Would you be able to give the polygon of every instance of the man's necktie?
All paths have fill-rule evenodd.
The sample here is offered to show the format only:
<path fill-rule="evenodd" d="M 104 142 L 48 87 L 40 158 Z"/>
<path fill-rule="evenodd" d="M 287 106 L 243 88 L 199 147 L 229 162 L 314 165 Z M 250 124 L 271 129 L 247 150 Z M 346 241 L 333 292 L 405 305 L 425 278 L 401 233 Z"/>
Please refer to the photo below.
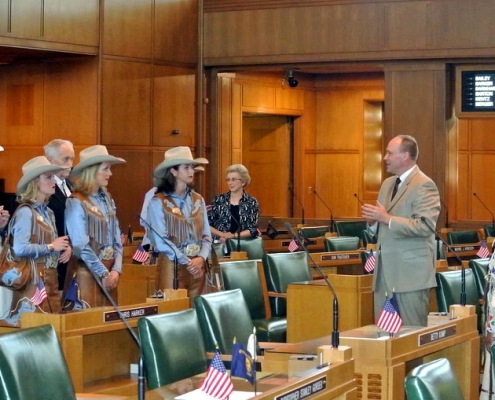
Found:
<path fill-rule="evenodd" d="M 66 185 L 65 181 L 62 181 L 61 183 L 61 187 L 63 194 L 67 197 L 69 196 Z"/>
<path fill-rule="evenodd" d="M 401 181 L 399 177 L 397 177 L 395 184 L 393 188 L 391 200 L 393 200 L 393 199 L 395 196 L 398 190 L 399 184 L 400 186 Z"/>

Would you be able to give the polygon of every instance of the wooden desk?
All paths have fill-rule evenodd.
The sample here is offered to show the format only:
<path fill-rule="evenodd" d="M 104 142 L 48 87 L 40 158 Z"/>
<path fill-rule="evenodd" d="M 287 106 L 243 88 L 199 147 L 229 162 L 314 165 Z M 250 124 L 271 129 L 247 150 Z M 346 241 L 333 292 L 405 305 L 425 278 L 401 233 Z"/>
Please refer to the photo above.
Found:
<path fill-rule="evenodd" d="M 118 306 L 124 306 L 147 302 L 146 298 L 151 296 L 154 292 L 155 288 L 155 278 L 157 266 L 155 265 L 148 265 L 125 263 L 122 268 L 123 272 L 120 279 L 118 290 Z"/>
<path fill-rule="evenodd" d="M 266 253 L 288 252 L 288 246 L 292 239 L 291 238 L 283 239 L 267 239 L 263 238 L 263 243 Z M 309 252 L 321 252 L 325 250 L 324 242 L 325 238 L 316 238 L 310 239 L 306 247 Z M 302 246 L 298 246 L 298 251 L 302 250 Z"/>
<path fill-rule="evenodd" d="M 435 317 L 435 324 L 427 327 L 404 327 L 396 337 L 390 339 L 388 333 L 379 330 L 374 324 L 340 333 L 340 346 L 351 346 L 355 364 L 355 371 L 360 399 L 401 400 L 405 399 L 404 380 L 408 372 L 416 365 L 444 357 L 450 360 L 466 399 L 478 399 L 480 341 L 477 329 L 477 319 L 476 314 L 451 320 L 446 317 Z M 276 363 L 288 362 L 289 357 L 295 355 L 312 354 L 316 355 L 319 346 L 331 344 L 331 336 L 320 338 L 265 351 L 264 364 L 268 369 L 271 362 Z"/>
<path fill-rule="evenodd" d="M 114 309 L 110 306 L 60 314 L 24 313 L 22 317 L 22 327 L 26 328 L 49 324 L 53 325 L 58 336 L 66 359 L 76 392 L 82 392 L 124 395 L 128 396 L 137 393 L 137 380 L 130 375 L 130 364 L 137 364 L 139 353 L 137 345 L 124 324 L 121 320 L 105 322 L 105 318 L 109 312 L 114 313 Z M 136 328 L 141 309 L 152 310 L 148 307 L 155 306 L 158 314 L 183 310 L 189 308 L 189 298 L 185 298 L 151 303 L 136 304 L 131 307 L 123 307 L 122 311 L 137 309 L 136 316 L 127 320 L 131 327 Z"/>
<path fill-rule="evenodd" d="M 448 261 L 450 260 L 456 264 L 458 264 L 458 261 L 454 252 L 463 260 L 467 260 L 475 258 L 478 258 L 477 253 L 479 251 L 481 244 L 479 243 L 469 243 L 465 244 L 457 244 L 449 245 L 451 251 L 445 251 L 446 257 Z"/>
<path fill-rule="evenodd" d="M 254 400 L 265 399 L 290 399 L 303 398 L 302 393 L 310 387 L 316 387 L 315 383 L 319 382 L 325 384 L 325 389 L 310 396 L 313 399 L 357 400 L 357 395 L 356 382 L 354 378 L 354 360 L 352 360 L 333 364 L 329 367 L 311 370 L 305 376 L 290 378 L 285 374 L 264 374 L 265 376 L 257 380 L 257 389 L 258 395 L 250 398 Z M 146 400 L 170 400 L 175 399 L 178 395 L 187 393 L 198 388 L 203 376 L 197 376 L 154 390 L 146 392 L 145 396 Z M 253 392 L 253 387 L 247 382 L 237 378 L 233 378 L 234 390 Z M 138 396 L 131 396 L 127 400 L 136 400 Z M 294 391 L 294 397 L 287 396 Z"/>
<path fill-rule="evenodd" d="M 319 252 L 311 253 L 311 257 L 320 268 L 325 275 L 332 274 L 355 275 L 363 275 L 363 267 L 361 254 L 364 250 L 356 250 L 354 251 Z M 308 260 L 313 278 L 321 278 L 321 276 L 315 268 L 311 260 Z"/>
<path fill-rule="evenodd" d="M 287 298 L 287 342 L 293 343 L 313 339 L 331 334 L 333 327 L 333 293 L 323 280 L 304 283 L 293 283 L 288 285 Z M 347 330 L 374 323 L 373 297 L 372 286 L 373 275 L 328 275 L 327 278 L 334 288 L 339 302 L 339 331 Z"/>

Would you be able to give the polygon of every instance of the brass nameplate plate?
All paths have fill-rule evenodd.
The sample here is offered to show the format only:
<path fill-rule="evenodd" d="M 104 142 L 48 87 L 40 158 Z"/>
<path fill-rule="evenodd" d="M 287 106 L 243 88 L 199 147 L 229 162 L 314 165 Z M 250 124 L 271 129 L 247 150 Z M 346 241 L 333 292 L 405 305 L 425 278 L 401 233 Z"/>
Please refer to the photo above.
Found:
<path fill-rule="evenodd" d="M 326 380 L 326 376 L 325 376 L 318 379 L 308 383 L 303 386 L 294 389 L 281 395 L 275 397 L 274 400 L 302 400 L 310 397 L 315 394 L 326 390 L 327 384 Z"/>
<path fill-rule="evenodd" d="M 120 312 L 125 319 L 139 318 L 145 316 L 158 314 L 158 305 L 152 305 L 150 306 L 146 306 L 123 310 Z M 120 320 L 121 318 L 117 311 L 113 311 L 109 312 L 105 312 L 103 317 L 104 322 L 111 322 Z"/>
<path fill-rule="evenodd" d="M 480 249 L 480 245 L 470 245 L 468 246 L 450 246 L 451 249 L 456 252 L 467 252 L 471 251 L 478 250 Z"/>
<path fill-rule="evenodd" d="M 418 338 L 418 346 L 426 345 L 437 341 L 442 340 L 455 335 L 457 326 L 453 325 L 435 331 L 419 335 Z"/>
<path fill-rule="evenodd" d="M 321 255 L 320 260 L 321 261 L 330 261 L 349 260 L 353 260 L 360 259 L 360 254 L 358 253 L 340 253 L 338 254 L 329 254 Z"/>

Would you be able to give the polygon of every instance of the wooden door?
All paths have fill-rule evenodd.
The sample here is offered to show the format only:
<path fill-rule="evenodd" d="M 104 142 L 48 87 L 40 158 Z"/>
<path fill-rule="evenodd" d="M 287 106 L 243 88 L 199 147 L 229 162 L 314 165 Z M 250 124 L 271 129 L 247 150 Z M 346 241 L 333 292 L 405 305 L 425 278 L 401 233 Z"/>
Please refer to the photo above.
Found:
<path fill-rule="evenodd" d="M 285 217 L 292 214 L 289 210 L 288 189 L 291 179 L 290 167 L 291 159 L 291 133 L 289 123 L 289 117 L 277 115 L 245 114 L 243 118 L 242 137 L 242 163 L 248 168 L 251 178 L 251 183 L 247 190 L 251 195 L 257 198 L 260 205 L 261 215 L 267 216 Z"/>

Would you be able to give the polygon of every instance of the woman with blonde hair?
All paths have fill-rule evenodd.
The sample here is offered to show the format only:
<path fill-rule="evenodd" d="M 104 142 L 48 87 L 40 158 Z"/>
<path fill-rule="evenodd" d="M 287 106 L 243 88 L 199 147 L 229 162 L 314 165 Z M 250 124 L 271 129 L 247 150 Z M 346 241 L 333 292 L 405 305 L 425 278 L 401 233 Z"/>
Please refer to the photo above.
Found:
<path fill-rule="evenodd" d="M 67 231 L 71 239 L 75 255 L 79 260 L 75 275 L 80 291 L 80 300 L 85 307 L 98 307 L 107 305 L 107 300 L 96 279 L 115 297 L 120 275 L 122 271 L 123 246 L 121 240 L 121 233 L 116 213 L 116 206 L 106 188 L 112 174 L 111 165 L 125 163 L 124 159 L 109 155 L 105 145 L 96 145 L 85 149 L 80 152 L 80 162 L 72 170 L 70 177 L 77 178 L 71 198 L 67 199 L 65 217 Z M 66 295 L 69 288 L 64 288 L 64 296 Z M 75 274 L 69 268 L 68 273 Z M 72 302 L 68 307 L 73 307 Z"/>
<path fill-rule="evenodd" d="M 60 309 L 60 301 L 58 288 L 57 267 L 58 262 L 67 262 L 72 253 L 68 236 L 57 237 L 54 215 L 47 205 L 49 198 L 55 191 L 55 182 L 54 173 L 59 172 L 62 168 L 51 164 L 44 156 L 32 158 L 22 166 L 23 175 L 17 186 L 17 193 L 19 205 L 11 220 L 6 240 L 11 240 L 11 249 L 15 257 L 19 259 L 29 258 L 31 266 L 31 280 L 24 289 L 13 291 L 10 314 L 0 321 L 2 325 L 19 326 L 22 313 L 27 312 L 44 312 L 57 313 Z"/>

